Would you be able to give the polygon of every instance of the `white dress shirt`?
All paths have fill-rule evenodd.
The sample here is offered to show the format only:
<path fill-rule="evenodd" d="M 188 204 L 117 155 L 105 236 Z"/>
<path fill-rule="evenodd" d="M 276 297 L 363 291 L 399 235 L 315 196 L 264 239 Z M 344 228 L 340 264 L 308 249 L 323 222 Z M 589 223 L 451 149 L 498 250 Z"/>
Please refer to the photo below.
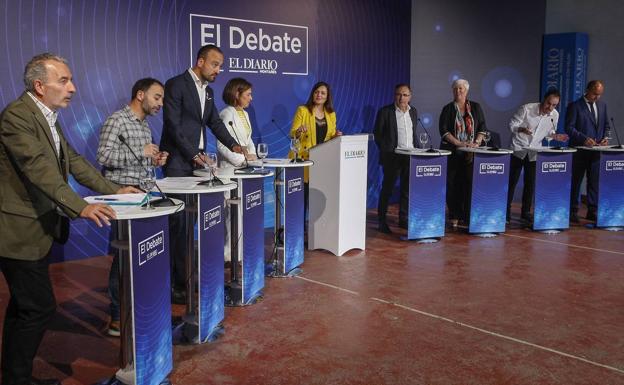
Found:
<path fill-rule="evenodd" d="M 548 114 L 541 114 L 540 109 L 540 103 L 529 103 L 521 106 L 513 116 L 509 124 L 512 135 L 511 140 L 511 146 L 514 151 L 514 156 L 523 159 L 528 155 L 530 161 L 535 161 L 537 153 L 533 151 L 528 152 L 525 147 L 542 147 L 542 141 L 552 129 L 556 131 L 559 115 L 558 111 L 554 110 Z M 533 134 L 531 135 L 518 131 L 520 127 L 528 128 Z"/>
<path fill-rule="evenodd" d="M 188 71 L 189 72 L 194 81 L 198 94 L 200 101 L 201 108 L 201 112 L 202 118 L 204 112 L 206 101 L 206 94 L 208 85 L 208 81 L 202 82 L 193 71 L 190 67 Z M 200 135 L 199 150 L 203 150 L 205 149 L 203 133 L 203 126 Z"/>
<path fill-rule="evenodd" d="M 413 142 L 413 123 L 409 112 L 411 107 L 408 106 L 407 110 L 404 112 L 398 107 L 395 108 L 395 111 L 397 123 L 397 148 L 413 148 L 416 146 Z"/>

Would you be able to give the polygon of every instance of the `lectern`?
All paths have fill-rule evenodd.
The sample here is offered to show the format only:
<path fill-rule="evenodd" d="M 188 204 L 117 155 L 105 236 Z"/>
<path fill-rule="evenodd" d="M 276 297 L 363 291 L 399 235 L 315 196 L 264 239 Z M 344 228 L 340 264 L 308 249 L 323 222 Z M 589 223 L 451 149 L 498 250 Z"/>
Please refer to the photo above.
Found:
<path fill-rule="evenodd" d="M 308 249 L 325 249 L 339 256 L 351 249 L 365 249 L 366 215 L 368 135 L 345 135 L 334 138 L 309 150 L 310 158 L 315 164 L 310 167 L 309 194 L 309 212 Z"/>

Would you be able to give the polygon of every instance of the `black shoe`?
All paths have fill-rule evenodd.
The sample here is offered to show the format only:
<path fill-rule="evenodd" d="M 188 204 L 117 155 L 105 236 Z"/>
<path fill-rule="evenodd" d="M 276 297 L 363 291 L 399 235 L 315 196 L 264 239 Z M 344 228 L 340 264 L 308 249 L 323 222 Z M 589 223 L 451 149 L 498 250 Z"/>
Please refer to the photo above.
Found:
<path fill-rule="evenodd" d="M 387 234 L 391 234 L 392 232 L 387 224 L 388 223 L 382 222 L 378 224 L 378 231 Z"/>
<path fill-rule="evenodd" d="M 57 379 L 38 379 L 32 378 L 30 382 L 30 385 L 61 385 L 61 381 Z"/>
<path fill-rule="evenodd" d="M 577 213 L 571 213 L 570 216 L 570 222 L 573 223 L 577 224 L 581 222 L 580 221 Z"/>
<path fill-rule="evenodd" d="M 399 227 L 403 229 L 408 229 L 408 221 L 406 220 L 399 220 Z"/>
<path fill-rule="evenodd" d="M 586 219 L 589 221 L 597 221 L 597 217 L 596 212 L 592 211 L 588 211 L 587 216 L 586 214 Z"/>
<path fill-rule="evenodd" d="M 173 288 L 172 291 L 171 297 L 171 301 L 173 304 L 182 305 L 186 304 L 187 300 L 186 291 L 184 290 L 177 289 Z"/>

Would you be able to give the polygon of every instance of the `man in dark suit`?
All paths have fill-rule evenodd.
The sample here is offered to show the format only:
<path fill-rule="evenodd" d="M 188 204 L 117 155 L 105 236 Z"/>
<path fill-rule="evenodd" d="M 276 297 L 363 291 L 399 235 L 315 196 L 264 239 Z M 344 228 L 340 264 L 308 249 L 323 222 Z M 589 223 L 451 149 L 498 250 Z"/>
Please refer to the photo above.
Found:
<path fill-rule="evenodd" d="M 135 188 L 123 189 L 102 177 L 98 170 L 73 150 L 66 140 L 57 119 L 57 110 L 67 107 L 75 91 L 70 70 L 65 59 L 47 53 L 33 57 L 26 67 L 24 77 L 26 91 L 0 114 L 0 174 L 3 180 L 0 186 L 0 226 L 2 233 L 0 240 L 0 267 L 6 279 L 10 293 L 10 300 L 6 310 L 2 340 L 2 384 L 60 384 L 59 380 L 38 380 L 31 378 L 33 361 L 49 320 L 54 315 L 56 305 L 48 270 L 48 257 L 53 241 L 66 242 L 69 230 L 69 218 L 88 218 L 100 226 L 108 224 L 115 214 L 111 207 L 101 204 L 89 204 L 71 189 L 67 179 L 70 172 L 77 181 L 93 190 L 108 194 L 119 192 L 139 192 Z"/>
<path fill-rule="evenodd" d="M 383 170 L 383 178 L 378 207 L 378 231 L 389 234 L 391 231 L 386 220 L 388 205 L 397 177 L 400 177 L 399 227 L 407 228 L 408 218 L 407 219 L 409 187 L 409 156 L 394 153 L 396 148 L 411 148 L 416 147 L 417 110 L 409 105 L 411 98 L 411 90 L 409 84 L 400 84 L 395 87 L 394 103 L 383 107 L 378 111 L 375 123 L 374 132 L 375 141 L 379 149 L 379 162 Z"/>
<path fill-rule="evenodd" d="M 164 167 L 165 175 L 171 177 L 192 176 L 194 168 L 203 168 L 209 160 L 204 152 L 206 148 L 206 125 L 210 128 L 218 140 L 234 152 L 244 153 L 240 145 L 230 134 L 220 118 L 214 102 L 214 93 L 207 83 L 214 82 L 224 62 L 224 56 L 220 49 L 214 45 L 205 45 L 199 49 L 194 66 L 183 73 L 167 81 L 165 85 L 164 112 L 164 123 L 160 145 L 160 149 L 169 153 L 168 163 Z M 172 273 L 173 299 L 174 303 L 184 303 L 186 283 L 188 278 L 185 265 L 186 247 L 186 225 L 183 212 L 170 216 L 170 233 L 172 256 Z"/>
<path fill-rule="evenodd" d="M 605 90 L 602 82 L 598 80 L 592 80 L 587 85 L 585 93 L 580 99 L 569 104 L 566 112 L 565 129 L 570 139 L 570 146 L 583 146 L 590 147 L 608 145 L 607 134 L 610 129 L 608 121 L 607 105 L 599 99 Z M 573 155 L 570 221 L 575 223 L 579 222 L 578 214 L 580 189 L 583 178 L 587 172 L 587 204 L 588 208 L 586 220 L 596 221 L 599 165 L 599 152 L 580 150 Z"/>

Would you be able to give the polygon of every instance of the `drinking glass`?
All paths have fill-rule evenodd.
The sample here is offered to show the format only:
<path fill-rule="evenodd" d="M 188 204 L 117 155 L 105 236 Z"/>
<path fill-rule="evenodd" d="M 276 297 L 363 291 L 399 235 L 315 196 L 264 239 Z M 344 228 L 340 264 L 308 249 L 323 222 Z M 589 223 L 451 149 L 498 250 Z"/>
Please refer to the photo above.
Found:
<path fill-rule="evenodd" d="M 491 137 L 491 133 L 489 132 L 484 132 L 483 135 L 483 139 L 485 143 L 485 147 L 488 147 L 488 142 L 490 141 Z"/>
<path fill-rule="evenodd" d="M 154 168 L 150 166 L 146 167 L 146 174 L 140 178 L 139 183 L 139 187 L 144 190 L 147 194 L 147 204 L 142 208 L 145 210 L 150 210 L 155 208 L 150 204 L 150 192 L 156 186 L 155 172 Z"/>
<path fill-rule="evenodd" d="M 554 134 L 555 136 L 555 132 L 554 130 L 550 130 L 545 138 L 547 141 L 547 148 L 550 148 L 550 143 L 553 138 Z"/>
<path fill-rule="evenodd" d="M 295 138 L 292 138 L 290 142 L 290 148 L 294 153 L 295 157 L 293 161 L 296 162 L 298 158 L 298 154 L 299 142 L 300 144 L 299 139 Z"/>
<path fill-rule="evenodd" d="M 206 167 L 209 171 L 209 186 L 212 186 L 214 180 L 217 167 L 217 154 L 215 153 L 207 153 L 206 156 L 207 160 L 205 164 L 205 169 Z"/>
<path fill-rule="evenodd" d="M 261 168 L 264 169 L 264 158 L 266 158 L 268 154 L 268 144 L 264 143 L 259 143 L 257 147 L 257 154 L 258 156 L 261 160 Z"/>
<path fill-rule="evenodd" d="M 419 134 L 419 141 L 423 149 L 425 148 L 428 141 L 428 136 L 426 133 L 423 133 Z"/>
<path fill-rule="evenodd" d="M 606 139 L 608 143 L 606 144 L 610 144 L 609 143 L 612 138 L 611 134 L 611 130 L 609 129 L 607 130 L 606 130 L 605 134 L 604 139 Z"/>

